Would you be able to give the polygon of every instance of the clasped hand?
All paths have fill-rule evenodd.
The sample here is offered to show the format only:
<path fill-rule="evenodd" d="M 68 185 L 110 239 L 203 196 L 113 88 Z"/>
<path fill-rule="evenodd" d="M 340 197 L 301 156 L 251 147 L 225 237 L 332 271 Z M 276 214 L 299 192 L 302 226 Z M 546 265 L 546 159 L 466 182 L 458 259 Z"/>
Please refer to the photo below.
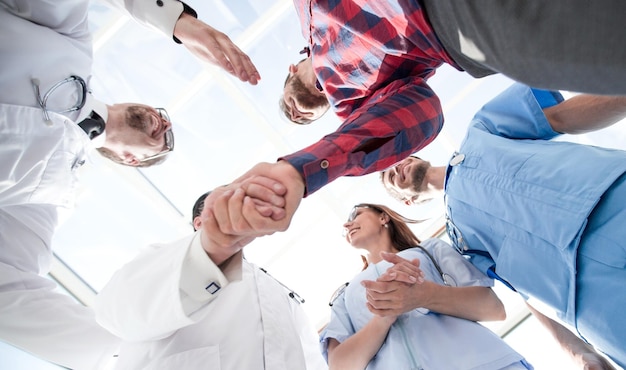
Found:
<path fill-rule="evenodd" d="M 401 314 L 412 310 L 416 308 L 425 306 L 429 296 L 429 282 L 424 280 L 424 275 L 420 267 L 420 263 L 419 259 L 409 260 L 403 258 L 394 253 L 390 253 L 382 252 L 381 257 L 388 262 L 394 264 L 375 281 L 367 280 L 360 282 L 366 289 L 367 307 L 373 314 L 384 317 L 387 316 L 397 316 Z"/>
<path fill-rule="evenodd" d="M 286 162 L 280 161 L 274 164 L 266 163 L 258 164 L 245 174 L 230 184 L 216 189 L 206 198 L 202 215 L 202 243 L 204 248 L 215 263 L 219 264 L 240 250 L 257 237 L 272 234 L 277 231 L 283 231 L 287 229 L 296 210 L 303 196 L 304 188 L 303 180 L 297 171 Z"/>

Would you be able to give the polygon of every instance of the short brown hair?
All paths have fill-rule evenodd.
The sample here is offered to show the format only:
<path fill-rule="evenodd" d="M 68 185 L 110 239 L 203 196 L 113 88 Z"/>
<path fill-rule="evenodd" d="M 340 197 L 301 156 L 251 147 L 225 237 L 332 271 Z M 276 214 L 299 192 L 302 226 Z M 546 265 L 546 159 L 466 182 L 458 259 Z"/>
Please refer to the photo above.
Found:
<path fill-rule="evenodd" d="M 168 156 L 169 155 L 160 156 L 160 157 L 144 161 L 139 161 L 136 165 L 132 165 L 124 162 L 115 152 L 105 147 L 100 147 L 95 149 L 104 157 L 116 163 L 132 167 L 148 167 L 159 164 L 163 163 Z"/>

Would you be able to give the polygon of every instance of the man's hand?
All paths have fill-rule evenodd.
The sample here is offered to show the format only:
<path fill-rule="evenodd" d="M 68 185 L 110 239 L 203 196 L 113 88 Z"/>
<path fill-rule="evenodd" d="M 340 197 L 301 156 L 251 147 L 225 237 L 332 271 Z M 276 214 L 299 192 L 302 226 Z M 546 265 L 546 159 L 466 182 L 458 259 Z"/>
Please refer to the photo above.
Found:
<path fill-rule="evenodd" d="M 272 234 L 277 231 L 283 231 L 287 229 L 304 193 L 304 182 L 300 174 L 288 162 L 280 161 L 276 164 L 260 163 L 231 184 L 216 189 L 206 198 L 204 209 L 202 214 L 203 246 L 214 262 L 223 261 L 241 249 L 257 237 Z"/>
<path fill-rule="evenodd" d="M 575 360 L 581 365 L 581 369 L 588 370 L 615 370 L 615 367 L 605 358 L 596 352 L 591 348 L 590 352 L 582 354 Z"/>
<path fill-rule="evenodd" d="M 289 226 L 293 216 L 304 195 L 304 181 L 298 171 L 286 161 L 280 161 L 276 163 L 259 163 L 246 173 L 235 181 L 235 183 L 247 183 L 259 177 L 269 178 L 284 186 L 287 191 L 282 196 L 285 214 L 283 218 L 267 217 L 257 212 L 246 212 L 232 203 L 229 212 L 229 218 L 219 218 L 220 230 L 224 233 L 232 235 L 249 236 L 259 236 L 271 234 L 277 231 L 285 231 Z M 278 206 L 282 205 L 273 203 L 266 193 L 262 199 L 259 192 L 251 192 L 252 188 L 247 188 L 245 201 L 254 202 L 254 199 L 270 202 Z"/>
<path fill-rule="evenodd" d="M 585 342 L 570 330 L 564 326 L 545 315 L 530 304 L 526 302 L 527 307 L 534 316 L 548 331 L 563 349 L 581 369 L 588 370 L 614 370 L 615 368 L 590 345 Z"/>
<path fill-rule="evenodd" d="M 241 214 L 246 213 L 255 213 L 260 217 L 264 217 L 275 220 L 279 220 L 285 218 L 285 201 L 284 196 L 287 189 L 281 184 L 271 179 L 260 176 L 251 176 L 246 180 L 218 188 L 212 191 L 205 200 L 205 205 L 201 215 L 202 243 L 203 247 L 211 259 L 218 265 L 240 250 L 254 239 L 256 235 L 232 235 L 224 233 L 220 230 L 220 223 L 239 226 Z M 246 193 L 256 197 L 251 199 Z"/>
<path fill-rule="evenodd" d="M 255 86 L 261 78 L 259 73 L 247 54 L 243 52 L 232 42 L 228 36 L 190 15 L 183 12 L 175 25 L 174 34 L 183 44 L 188 49 L 195 55 L 202 60 L 220 67 L 244 82 L 248 82 Z"/>

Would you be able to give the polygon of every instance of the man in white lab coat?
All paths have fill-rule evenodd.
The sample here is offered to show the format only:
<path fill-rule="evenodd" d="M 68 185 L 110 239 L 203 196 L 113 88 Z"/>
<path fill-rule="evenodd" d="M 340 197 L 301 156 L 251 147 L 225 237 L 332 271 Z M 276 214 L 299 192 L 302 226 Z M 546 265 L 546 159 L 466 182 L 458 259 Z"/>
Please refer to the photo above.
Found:
<path fill-rule="evenodd" d="M 154 246 L 120 269 L 97 297 L 96 314 L 99 323 L 128 342 L 124 343 L 118 359 L 117 369 L 222 369 L 238 370 L 271 369 L 327 369 L 326 364 L 321 354 L 316 333 L 299 305 L 304 302 L 299 296 L 262 270 L 243 259 L 241 250 L 230 249 L 223 255 L 218 241 L 211 240 L 211 230 L 215 227 L 213 215 L 201 215 L 207 193 L 196 201 L 193 211 L 193 226 L 198 232 L 181 240 Z"/>
<path fill-rule="evenodd" d="M 160 161 L 173 147 L 171 124 L 164 111 L 140 104 L 117 104 L 108 106 L 99 102 L 88 92 L 92 63 L 92 44 L 88 26 L 88 0 L 31 1 L 25 0 L 0 0 L 0 166 L 0 339 L 52 362 L 75 369 L 94 369 L 107 360 L 116 352 L 119 340 L 96 324 L 92 311 L 78 304 L 68 297 L 55 292 L 56 284 L 44 277 L 48 271 L 51 258 L 51 239 L 57 224 L 57 207 L 72 207 L 77 172 L 92 147 L 101 147 L 114 161 L 133 166 L 141 166 Z M 217 64 L 243 80 L 255 84 L 259 77 L 250 60 L 225 35 L 196 19 L 194 11 L 179 1 L 171 0 L 148 1 L 110 0 L 113 5 L 126 8 L 140 22 L 154 27 L 185 46 L 202 59 Z"/>

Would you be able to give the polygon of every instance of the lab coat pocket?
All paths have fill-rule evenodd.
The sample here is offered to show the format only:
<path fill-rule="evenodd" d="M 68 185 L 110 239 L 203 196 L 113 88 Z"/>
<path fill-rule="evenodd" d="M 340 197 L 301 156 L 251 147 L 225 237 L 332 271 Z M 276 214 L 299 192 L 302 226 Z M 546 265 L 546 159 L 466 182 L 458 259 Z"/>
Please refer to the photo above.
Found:
<path fill-rule="evenodd" d="M 162 358 L 157 359 L 148 364 L 144 369 L 149 370 L 198 369 L 217 370 L 221 369 L 219 345 L 214 345 L 190 350 L 178 353 Z"/>
<path fill-rule="evenodd" d="M 75 154 L 65 151 L 54 151 L 51 155 L 41 175 L 40 181 L 33 192 L 31 199 L 31 203 L 47 203 L 67 207 L 73 207 L 75 189 L 77 185 L 76 162 L 81 160 Z"/>

